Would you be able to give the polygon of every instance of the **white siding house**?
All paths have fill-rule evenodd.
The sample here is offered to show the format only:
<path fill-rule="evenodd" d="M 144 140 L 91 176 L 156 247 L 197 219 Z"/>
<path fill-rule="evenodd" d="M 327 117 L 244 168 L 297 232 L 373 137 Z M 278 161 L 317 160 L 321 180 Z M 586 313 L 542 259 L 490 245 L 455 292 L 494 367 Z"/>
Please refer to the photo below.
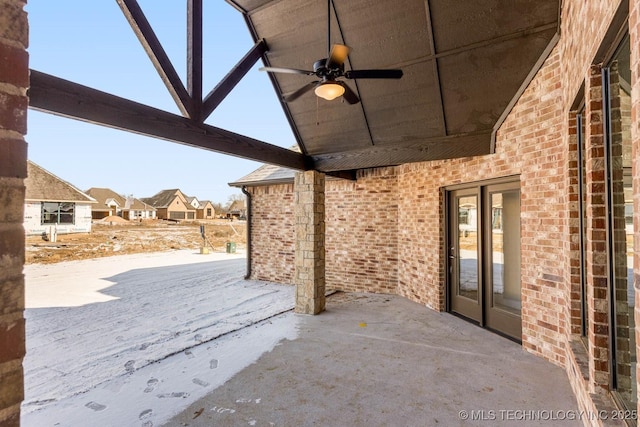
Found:
<path fill-rule="evenodd" d="M 91 232 L 91 205 L 97 202 L 92 198 L 69 183 L 61 179 L 29 160 L 28 165 L 28 176 L 25 180 L 25 203 L 24 222 L 25 234 L 30 235 L 49 234 L 53 231 L 57 234 Z"/>

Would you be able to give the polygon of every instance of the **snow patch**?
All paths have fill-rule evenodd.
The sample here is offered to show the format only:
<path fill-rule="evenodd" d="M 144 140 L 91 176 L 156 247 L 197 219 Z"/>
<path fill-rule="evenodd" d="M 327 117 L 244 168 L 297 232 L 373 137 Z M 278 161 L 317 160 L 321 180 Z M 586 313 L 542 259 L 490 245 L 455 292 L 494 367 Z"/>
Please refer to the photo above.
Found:
<path fill-rule="evenodd" d="M 27 355 L 24 362 L 25 376 L 25 398 L 22 408 L 22 425 L 132 425 L 143 420 L 148 425 L 158 425 L 217 387 L 283 340 L 297 338 L 296 318 L 291 312 L 294 300 L 294 287 L 265 282 L 243 280 L 245 260 L 241 255 L 216 254 L 204 256 L 190 251 L 178 251 L 170 253 L 129 255 L 78 262 L 26 266 L 25 271 L 27 290 Z"/>

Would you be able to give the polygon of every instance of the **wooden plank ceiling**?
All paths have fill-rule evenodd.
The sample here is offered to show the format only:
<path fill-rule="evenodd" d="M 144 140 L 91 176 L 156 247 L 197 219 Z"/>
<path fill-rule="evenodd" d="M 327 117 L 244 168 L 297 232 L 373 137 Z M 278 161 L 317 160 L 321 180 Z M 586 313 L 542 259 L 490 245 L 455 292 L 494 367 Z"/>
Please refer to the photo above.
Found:
<path fill-rule="evenodd" d="M 399 80 L 344 80 L 361 99 L 360 103 L 352 105 L 338 99 L 331 101 L 320 99 L 311 91 L 294 101 L 283 104 L 303 152 L 312 157 L 315 168 L 324 171 L 347 170 L 427 160 L 488 154 L 492 149 L 493 133 L 534 69 L 548 53 L 556 38 L 559 22 L 559 0 L 458 0 L 331 0 L 330 5 L 331 43 L 346 44 L 351 49 L 344 69 L 402 69 L 405 75 Z M 327 0 L 228 0 L 245 15 L 256 40 L 264 39 L 268 47 L 264 60 L 269 66 L 313 70 L 314 61 L 327 57 Z M 277 95 L 290 93 L 316 78 L 312 76 L 279 73 L 271 75 Z"/>

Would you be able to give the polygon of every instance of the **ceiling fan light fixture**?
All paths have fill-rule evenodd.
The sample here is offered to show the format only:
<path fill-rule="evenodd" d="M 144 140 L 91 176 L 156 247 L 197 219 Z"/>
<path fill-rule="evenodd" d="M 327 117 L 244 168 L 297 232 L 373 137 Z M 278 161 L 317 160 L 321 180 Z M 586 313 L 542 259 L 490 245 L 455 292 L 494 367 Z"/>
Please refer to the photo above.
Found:
<path fill-rule="evenodd" d="M 345 88 L 333 81 L 328 81 L 318 85 L 315 89 L 315 94 L 320 97 L 329 101 L 333 100 L 341 96 L 345 93 Z"/>

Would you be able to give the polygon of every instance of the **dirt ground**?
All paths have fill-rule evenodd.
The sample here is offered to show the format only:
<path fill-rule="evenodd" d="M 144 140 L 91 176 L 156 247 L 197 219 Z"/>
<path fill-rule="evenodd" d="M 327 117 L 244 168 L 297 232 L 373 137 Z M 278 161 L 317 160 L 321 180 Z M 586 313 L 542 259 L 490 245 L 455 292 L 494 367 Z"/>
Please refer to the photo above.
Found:
<path fill-rule="evenodd" d="M 204 225 L 207 242 L 206 246 L 210 252 L 226 252 L 228 241 L 236 244 L 236 250 L 244 250 L 246 243 L 246 221 L 214 220 L 194 222 L 175 223 L 158 220 L 149 220 L 141 222 L 126 221 L 120 218 L 112 218 L 111 221 L 94 221 L 91 233 L 85 233 L 58 235 L 55 242 L 47 241 L 41 236 L 27 236 L 25 244 L 25 264 L 49 264 L 63 261 L 78 260 L 125 254 L 166 251 L 181 249 L 189 249 L 200 250 L 204 245 L 199 226 Z"/>

